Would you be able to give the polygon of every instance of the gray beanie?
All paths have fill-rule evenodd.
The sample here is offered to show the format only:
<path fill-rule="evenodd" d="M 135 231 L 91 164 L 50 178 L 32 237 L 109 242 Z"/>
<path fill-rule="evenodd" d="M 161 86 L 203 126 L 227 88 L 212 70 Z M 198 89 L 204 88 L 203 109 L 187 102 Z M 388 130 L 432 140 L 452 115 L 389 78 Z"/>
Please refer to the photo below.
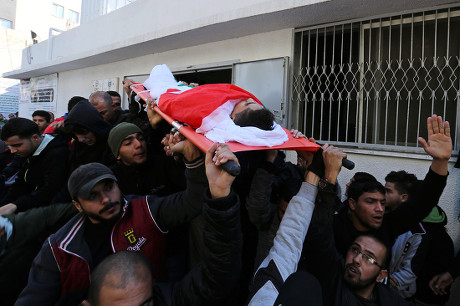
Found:
<path fill-rule="evenodd" d="M 135 133 L 142 133 L 142 130 L 137 126 L 131 123 L 123 122 L 119 124 L 112 128 L 109 134 L 107 142 L 115 158 L 117 158 L 119 154 L 119 150 L 122 143 L 125 138 L 129 135 Z"/>

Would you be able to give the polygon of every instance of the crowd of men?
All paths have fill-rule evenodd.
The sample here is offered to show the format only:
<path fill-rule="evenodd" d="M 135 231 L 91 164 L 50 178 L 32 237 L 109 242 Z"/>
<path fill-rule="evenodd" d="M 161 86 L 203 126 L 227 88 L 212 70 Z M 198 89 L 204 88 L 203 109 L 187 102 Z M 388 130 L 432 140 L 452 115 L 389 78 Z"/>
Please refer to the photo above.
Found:
<path fill-rule="evenodd" d="M 346 186 L 344 202 L 337 179 L 346 154 L 338 148 L 326 144 L 316 152 L 298 151 L 298 164 L 289 163 L 283 151 L 267 150 L 232 153 L 227 145 L 215 143 L 207 152 L 202 152 L 159 117 L 151 107 L 151 101 L 143 101 L 130 96 L 131 80 L 125 80 L 125 89 L 130 97 L 129 110 L 121 110 L 121 98 L 117 92 L 94 92 L 87 98 L 76 96 L 69 99 L 67 113 L 55 119 L 48 111 L 38 110 L 29 118 L 11 118 L 1 126 L 0 184 L 0 305 L 352 305 L 444 305 L 449 298 L 451 284 L 460 273 L 460 253 L 455 257 L 453 243 L 445 228 L 448 216 L 438 205 L 448 177 L 448 161 L 453 150 L 449 123 L 434 114 L 427 119 L 427 138 L 418 139 L 432 162 L 423 180 L 403 170 L 395 169 L 386 176 L 384 186 L 369 172 L 357 172 Z M 254 125 L 260 107 L 248 106 L 243 102 L 236 107 L 244 116 L 235 115 L 238 125 Z M 241 167 L 241 173 L 236 177 L 223 170 L 221 166 L 230 160 Z M 300 132 L 293 130 L 293 137 L 304 137 Z"/>

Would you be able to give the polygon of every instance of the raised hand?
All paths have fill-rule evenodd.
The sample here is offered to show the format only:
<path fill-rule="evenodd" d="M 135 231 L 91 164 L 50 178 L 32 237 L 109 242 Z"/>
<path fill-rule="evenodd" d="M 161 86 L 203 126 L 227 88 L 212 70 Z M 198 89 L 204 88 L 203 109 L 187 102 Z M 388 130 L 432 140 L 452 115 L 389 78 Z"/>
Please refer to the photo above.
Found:
<path fill-rule="evenodd" d="M 441 175 L 447 175 L 447 171 L 448 161 L 451 155 L 452 151 L 452 140 L 450 136 L 450 126 L 448 120 L 443 124 L 442 117 L 438 116 L 434 114 L 427 119 L 427 124 L 428 136 L 427 141 L 421 137 L 417 138 L 422 145 L 426 153 L 433 157 L 433 161 L 431 167 L 433 171 Z"/>

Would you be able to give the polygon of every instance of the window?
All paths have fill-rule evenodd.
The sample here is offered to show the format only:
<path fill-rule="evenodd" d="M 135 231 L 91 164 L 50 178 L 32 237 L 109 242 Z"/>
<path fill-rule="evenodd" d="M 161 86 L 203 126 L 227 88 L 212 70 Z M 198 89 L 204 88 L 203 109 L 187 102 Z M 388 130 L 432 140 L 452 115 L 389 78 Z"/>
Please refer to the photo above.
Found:
<path fill-rule="evenodd" d="M 59 18 L 63 18 L 64 14 L 64 7 L 57 4 L 53 3 L 52 11 L 52 15 L 57 17 Z"/>
<path fill-rule="evenodd" d="M 417 140 L 418 136 L 426 137 L 425 119 L 432 113 L 440 115 L 451 123 L 451 132 L 454 142 L 454 149 L 458 150 L 458 127 L 460 100 L 460 42 L 460 8 L 454 9 L 450 8 L 356 22 L 299 30 L 295 34 L 294 74 L 292 95 L 297 128 L 318 140 L 358 146 L 382 146 L 387 149 L 395 148 L 418 152 L 420 145 Z"/>
<path fill-rule="evenodd" d="M 73 23 L 78 23 L 79 21 L 79 13 L 69 9 L 68 12 L 68 20 Z"/>
<path fill-rule="evenodd" d="M 0 18 L 0 26 L 3 27 L 7 28 L 12 29 L 13 24 L 12 21 Z"/>

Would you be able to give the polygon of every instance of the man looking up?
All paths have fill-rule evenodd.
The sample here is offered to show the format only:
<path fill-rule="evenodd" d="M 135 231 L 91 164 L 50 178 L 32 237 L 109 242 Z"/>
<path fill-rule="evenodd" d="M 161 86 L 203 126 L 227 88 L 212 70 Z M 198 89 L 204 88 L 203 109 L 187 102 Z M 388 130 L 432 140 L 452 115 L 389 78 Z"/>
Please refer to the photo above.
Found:
<path fill-rule="evenodd" d="M 42 137 L 39 132 L 37 124 L 30 120 L 23 118 L 15 118 L 9 120 L 2 129 L 1 134 L 1 139 L 4 140 L 9 147 L 11 152 L 18 155 L 23 159 L 15 183 L 10 187 L 6 196 L 2 201 L 3 207 L 0 208 L 0 215 L 24 211 L 33 207 L 43 206 L 48 205 L 64 184 L 68 175 L 68 149 L 67 144 L 64 139 L 59 136 L 54 137 L 48 134 Z"/>
<path fill-rule="evenodd" d="M 96 91 L 90 95 L 89 100 L 93 107 L 98 111 L 105 121 L 109 122 L 110 124 L 115 125 L 121 122 L 125 121 L 128 114 L 124 114 L 121 110 L 114 110 L 112 106 L 113 102 L 112 98 L 107 92 L 101 91 Z"/>
<path fill-rule="evenodd" d="M 37 125 L 38 125 L 40 134 L 43 134 L 45 130 L 51 122 L 51 116 L 49 112 L 42 110 L 37 110 L 32 114 L 33 120 Z"/>

